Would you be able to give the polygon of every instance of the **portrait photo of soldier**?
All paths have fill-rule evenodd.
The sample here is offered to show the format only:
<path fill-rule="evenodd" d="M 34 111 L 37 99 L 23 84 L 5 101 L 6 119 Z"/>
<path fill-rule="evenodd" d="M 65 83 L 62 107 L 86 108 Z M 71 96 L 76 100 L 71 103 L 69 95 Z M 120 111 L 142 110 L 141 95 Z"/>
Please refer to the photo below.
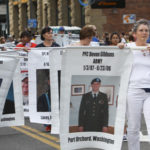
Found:
<path fill-rule="evenodd" d="M 23 72 L 22 74 L 21 72 L 22 78 L 21 82 L 22 80 L 22 87 L 23 101 L 23 105 L 28 105 L 29 104 L 28 95 L 29 91 L 28 90 L 29 85 L 28 87 L 28 72 Z"/>
<path fill-rule="evenodd" d="M 82 95 L 82 97 L 79 109 L 78 123 L 78 127 L 80 132 L 84 132 L 88 131 L 95 132 L 107 132 L 108 128 L 108 116 L 109 118 L 108 100 L 107 95 L 104 93 L 100 92 L 101 83 L 101 79 L 99 78 L 94 78 L 91 82 L 91 91 Z"/>
<path fill-rule="evenodd" d="M 51 110 L 51 100 L 50 85 L 49 70 L 50 69 L 37 69 L 37 112 L 50 112 Z"/>

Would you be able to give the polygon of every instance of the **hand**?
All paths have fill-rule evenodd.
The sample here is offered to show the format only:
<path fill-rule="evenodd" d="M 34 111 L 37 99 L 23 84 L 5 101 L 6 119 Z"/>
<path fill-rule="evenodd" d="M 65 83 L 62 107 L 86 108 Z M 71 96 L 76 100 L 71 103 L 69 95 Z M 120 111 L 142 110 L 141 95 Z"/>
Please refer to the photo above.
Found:
<path fill-rule="evenodd" d="M 29 52 L 31 49 L 28 47 L 23 47 L 22 50 L 26 52 Z"/>
<path fill-rule="evenodd" d="M 81 126 L 79 126 L 79 132 L 83 132 L 84 130 L 85 129 Z"/>
<path fill-rule="evenodd" d="M 150 46 L 148 46 L 147 49 L 149 52 L 150 55 Z"/>
<path fill-rule="evenodd" d="M 1 47 L 1 51 L 6 51 L 7 49 L 5 47 Z"/>
<path fill-rule="evenodd" d="M 121 49 L 123 49 L 125 46 L 125 44 L 123 43 L 118 43 L 117 46 Z"/>
<path fill-rule="evenodd" d="M 102 132 L 106 132 L 107 134 L 108 130 L 108 127 L 103 127 L 102 130 Z"/>
<path fill-rule="evenodd" d="M 141 50 L 141 51 L 143 54 L 143 56 L 146 56 L 148 52 L 150 55 L 150 46 L 148 46 L 147 49 Z"/>

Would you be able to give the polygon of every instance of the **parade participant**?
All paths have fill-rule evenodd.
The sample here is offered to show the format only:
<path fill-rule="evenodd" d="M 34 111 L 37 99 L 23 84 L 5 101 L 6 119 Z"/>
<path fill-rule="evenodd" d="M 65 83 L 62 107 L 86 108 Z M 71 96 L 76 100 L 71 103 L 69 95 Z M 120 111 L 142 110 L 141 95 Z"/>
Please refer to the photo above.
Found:
<path fill-rule="evenodd" d="M 99 91 L 99 89 L 101 85 L 101 80 L 98 78 L 96 78 L 91 81 L 91 83 L 92 91 L 89 92 L 84 94 L 82 97 L 82 98 L 79 111 L 79 131 L 81 132 L 86 131 L 90 131 L 107 132 L 108 130 L 108 101 L 107 96 L 106 94 Z"/>
<path fill-rule="evenodd" d="M 6 40 L 4 36 L 3 36 L 1 37 L 0 38 L 0 44 L 5 44 L 6 42 Z"/>
<path fill-rule="evenodd" d="M 86 27 L 92 27 L 95 33 L 95 36 L 92 37 L 92 42 L 99 42 L 99 37 L 96 26 L 94 25 L 86 25 Z"/>
<path fill-rule="evenodd" d="M 92 40 L 93 36 L 95 36 L 95 30 L 94 32 L 93 27 L 87 26 L 85 26 L 81 29 L 80 34 L 80 41 L 71 45 L 72 46 L 90 46 L 90 44 Z"/>
<path fill-rule="evenodd" d="M 36 46 L 37 47 L 60 47 L 58 43 L 57 45 L 56 41 L 55 43 L 52 37 L 53 35 L 53 33 L 52 28 L 48 27 L 46 27 L 42 29 L 41 36 L 41 40 L 42 40 L 44 41 Z M 52 109 L 48 109 L 48 105 L 44 106 L 46 105 L 41 105 L 45 102 L 46 99 L 46 104 L 50 101 L 50 94 L 49 92 L 46 94 L 41 96 L 38 100 L 37 111 L 49 111 Z M 48 131 L 52 130 L 51 129 L 51 125 L 44 125 L 46 126 L 45 130 Z M 48 104 L 50 104 L 49 102 Z M 42 100 L 44 101 L 41 101 Z"/>
<path fill-rule="evenodd" d="M 129 42 L 134 42 L 135 40 L 134 41 L 134 36 L 133 35 L 129 35 Z"/>
<path fill-rule="evenodd" d="M 118 33 L 117 32 L 113 32 L 110 36 L 110 46 L 117 46 L 117 44 L 121 42 L 121 39 Z"/>
<path fill-rule="evenodd" d="M 58 32 L 58 34 L 65 34 L 65 30 L 64 27 L 60 26 L 62 27 L 59 27 Z"/>
<path fill-rule="evenodd" d="M 55 43 L 52 37 L 53 36 L 53 32 L 51 28 L 49 27 L 44 27 L 46 28 L 42 29 L 41 36 L 41 40 L 45 41 L 41 43 L 36 46 L 37 47 L 60 47 L 58 43 L 57 45 L 56 41 Z"/>
<path fill-rule="evenodd" d="M 31 32 L 25 31 L 24 30 L 21 34 L 20 39 L 21 37 L 21 43 L 17 44 L 16 47 L 25 47 L 30 48 L 28 47 L 32 48 L 36 47 L 36 44 L 31 42 L 29 41 L 31 41 L 31 37 L 32 37 L 30 33 Z M 25 48 L 24 50 L 26 50 Z"/>
<path fill-rule="evenodd" d="M 150 28 L 149 22 L 145 19 L 139 19 L 134 25 L 133 29 L 133 33 L 136 38 L 136 42 L 129 43 L 126 45 L 130 47 L 130 48 L 134 47 L 143 46 L 147 47 L 147 50 L 141 50 L 140 52 L 135 50 L 133 53 L 134 58 L 132 70 L 130 77 L 128 90 L 127 103 L 127 116 L 128 126 L 127 130 L 128 142 L 128 149 L 131 150 L 140 150 L 139 133 L 141 125 L 141 116 L 143 111 L 144 115 L 148 132 L 149 136 L 150 134 L 150 84 L 150 62 L 149 64 L 150 56 L 150 51 L 148 46 L 149 46 L 146 42 L 149 36 Z M 124 48 L 125 44 L 121 43 L 118 44 L 119 48 Z"/>

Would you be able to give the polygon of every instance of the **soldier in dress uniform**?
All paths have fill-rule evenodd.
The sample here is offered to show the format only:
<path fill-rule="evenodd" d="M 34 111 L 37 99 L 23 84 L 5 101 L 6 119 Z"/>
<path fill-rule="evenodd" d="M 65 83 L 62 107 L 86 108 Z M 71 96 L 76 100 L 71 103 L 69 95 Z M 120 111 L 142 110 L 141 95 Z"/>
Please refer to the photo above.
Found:
<path fill-rule="evenodd" d="M 91 83 L 92 91 L 89 92 L 84 94 L 82 97 L 82 98 L 79 111 L 79 131 L 81 132 L 86 131 L 90 131 L 107 132 L 108 130 L 108 101 L 107 96 L 106 94 L 99 91 L 100 85 L 101 87 L 101 82 L 100 78 L 96 78 L 91 81 Z"/>

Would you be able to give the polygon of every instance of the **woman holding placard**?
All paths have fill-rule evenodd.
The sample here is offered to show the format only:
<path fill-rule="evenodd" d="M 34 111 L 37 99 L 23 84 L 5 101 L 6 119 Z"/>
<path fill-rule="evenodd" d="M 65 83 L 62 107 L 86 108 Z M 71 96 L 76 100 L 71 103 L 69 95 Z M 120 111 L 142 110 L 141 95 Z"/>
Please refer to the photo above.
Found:
<path fill-rule="evenodd" d="M 127 101 L 127 114 L 128 126 L 127 130 L 128 138 L 128 146 L 129 150 L 140 150 L 139 133 L 141 125 L 141 116 L 143 112 L 145 114 L 144 115 L 148 132 L 149 136 L 150 134 L 150 48 L 148 44 L 146 42 L 149 36 L 150 28 L 149 22 L 145 19 L 141 19 L 135 23 L 132 32 L 136 39 L 136 41 L 131 43 L 128 43 L 127 46 L 131 48 L 135 47 L 137 48 L 139 47 L 140 52 L 137 50 L 133 50 L 133 58 L 134 56 L 132 71 L 130 77 L 128 90 Z M 118 44 L 119 48 L 124 48 L 126 44 L 120 43 Z M 141 50 L 140 47 L 142 47 L 144 46 L 146 50 Z"/>

